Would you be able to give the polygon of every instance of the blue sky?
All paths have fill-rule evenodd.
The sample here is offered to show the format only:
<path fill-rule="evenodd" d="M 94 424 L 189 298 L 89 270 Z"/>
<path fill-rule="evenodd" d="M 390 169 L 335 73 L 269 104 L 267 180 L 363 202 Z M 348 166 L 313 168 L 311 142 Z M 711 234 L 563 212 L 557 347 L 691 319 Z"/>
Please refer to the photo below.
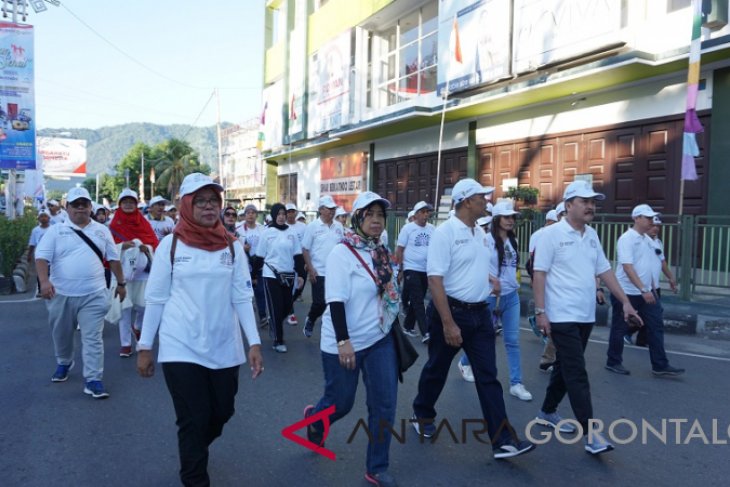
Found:
<path fill-rule="evenodd" d="M 27 22 L 35 26 L 36 123 L 38 128 L 96 128 L 130 122 L 173 123 L 194 124 L 200 126 L 215 124 L 217 114 L 215 98 L 203 109 L 215 87 L 220 87 L 221 120 L 238 123 L 259 115 L 261 107 L 264 0 L 63 0 L 60 8 L 47 3 L 48 10 L 37 15 L 30 7 Z M 130 56 L 125 56 L 98 36 L 73 16 L 71 12 L 119 49 Z"/>

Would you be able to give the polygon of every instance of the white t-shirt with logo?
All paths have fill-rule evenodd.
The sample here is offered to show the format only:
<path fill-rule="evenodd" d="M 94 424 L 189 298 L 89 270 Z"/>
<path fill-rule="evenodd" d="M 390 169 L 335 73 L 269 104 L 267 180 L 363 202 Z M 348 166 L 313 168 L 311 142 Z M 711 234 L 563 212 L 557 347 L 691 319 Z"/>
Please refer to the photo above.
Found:
<path fill-rule="evenodd" d="M 173 220 L 169 217 L 165 216 L 160 220 L 153 219 L 150 215 L 147 215 L 147 219 L 151 226 L 157 236 L 158 240 L 160 240 L 173 231 L 175 224 Z"/>
<path fill-rule="evenodd" d="M 244 222 L 243 224 L 237 227 L 237 229 L 239 236 L 239 241 L 243 244 L 241 245 L 247 244 L 250 246 L 249 253 L 250 256 L 255 256 L 258 245 L 262 235 L 266 227 L 261 224 L 256 224 L 255 228 L 250 227 Z"/>
<path fill-rule="evenodd" d="M 299 239 L 300 245 L 303 240 L 307 226 L 308 225 L 304 223 L 296 220 L 294 224 L 287 224 L 293 229 Z"/>
<path fill-rule="evenodd" d="M 307 225 L 302 242 L 302 248 L 309 251 L 311 263 L 318 275 L 324 277 L 326 276 L 327 260 L 329 254 L 332 250 L 342 239 L 344 235 L 344 228 L 338 221 L 334 220 L 329 226 L 319 218 Z"/>
<path fill-rule="evenodd" d="M 253 291 L 245 253 L 240 242 L 233 242 L 235 259 L 228 247 L 215 251 L 208 251 L 188 246 L 181 239 L 177 240 L 174 257 L 174 268 L 170 265 L 171 235 L 161 241 L 157 249 L 158 258 L 152 267 L 145 293 L 146 305 L 164 305 L 159 328 L 143 326 L 143 340 L 149 347 L 153 343 L 155 333 L 159 332 L 159 362 L 184 362 L 195 363 L 213 369 L 232 367 L 245 362 L 242 331 L 252 340 L 249 345 L 260 344 L 255 323 L 239 323 L 235 309 L 236 304 L 245 303 L 251 306 Z"/>
<path fill-rule="evenodd" d="M 628 295 L 638 295 L 642 294 L 640 289 L 633 284 L 624 270 L 623 264 L 631 264 L 642 284 L 642 287 L 652 288 L 653 270 L 653 265 L 657 260 L 651 238 L 649 236 L 640 234 L 632 228 L 631 228 L 619 237 L 617 244 L 617 256 L 618 264 L 616 272 L 616 277 L 624 292 Z"/>
<path fill-rule="evenodd" d="M 498 275 L 500 282 L 500 294 L 504 296 L 513 292 L 519 289 L 520 285 L 517 280 L 517 253 L 508 238 L 504 243 L 504 257 L 501 268 L 498 265 L 498 253 L 495 240 L 490 232 L 487 236 L 487 241 L 489 248 L 492 253 L 491 257 L 492 261 L 491 266 L 493 274 Z"/>
<path fill-rule="evenodd" d="M 337 244 L 327 257 L 327 269 L 337 269 L 328 275 L 325 281 L 325 298 L 327 303 L 336 302 L 343 302 L 345 306 L 345 314 L 347 322 L 349 338 L 354 350 L 359 351 L 372 345 L 385 336 L 380 327 L 380 304 L 375 283 L 370 275 L 350 249 L 343 244 Z M 338 354 L 337 342 L 329 305 L 322 318 L 322 326 L 320 347 L 323 352 L 333 354 Z M 369 267 L 371 271 L 375 272 L 370 253 L 366 251 L 355 249 Z"/>
<path fill-rule="evenodd" d="M 289 273 L 294 272 L 294 256 L 301 253 L 301 245 L 298 237 L 293 228 L 290 226 L 284 230 L 280 230 L 274 227 L 267 227 L 263 233 L 260 240 L 256 251 L 256 255 L 264 259 L 264 264 L 262 274 L 263 277 L 274 278 L 276 277 L 269 266 L 273 267 L 278 272 L 285 272 Z"/>
<path fill-rule="evenodd" d="M 555 323 L 567 322 L 584 323 L 595 323 L 595 292 L 596 286 L 595 277 L 611 269 L 611 265 L 606 258 L 595 230 L 585 225 L 583 234 L 572 228 L 565 218 L 559 222 L 545 228 L 535 250 L 534 270 L 546 272 L 545 301 L 546 314 L 550 322 Z"/>
<path fill-rule="evenodd" d="M 432 224 L 428 223 L 423 227 L 414 222 L 409 222 L 401 230 L 398 236 L 397 246 L 404 248 L 403 269 L 413 271 L 426 272 L 429 244 L 435 228 Z"/>
<path fill-rule="evenodd" d="M 457 217 L 449 219 L 438 227 L 433 232 L 428 251 L 427 272 L 428 276 L 442 276 L 444 286 L 447 296 L 466 302 L 473 303 L 485 302 L 491 291 L 489 280 L 489 274 L 496 276 L 496 269 L 492 268 L 491 251 L 488 246 L 486 233 L 477 225 L 469 227 Z"/>
<path fill-rule="evenodd" d="M 71 297 L 83 296 L 96 293 L 106 288 L 105 274 L 103 265 L 97 255 L 73 229 L 80 230 L 95 244 L 107 261 L 119 261 L 119 255 L 111 234 L 107 227 L 92 220 L 82 229 L 68 219 L 64 223 L 51 226 L 40 241 L 35 251 L 35 260 L 42 259 L 48 261 L 51 268 L 50 280 L 58 294 Z"/>

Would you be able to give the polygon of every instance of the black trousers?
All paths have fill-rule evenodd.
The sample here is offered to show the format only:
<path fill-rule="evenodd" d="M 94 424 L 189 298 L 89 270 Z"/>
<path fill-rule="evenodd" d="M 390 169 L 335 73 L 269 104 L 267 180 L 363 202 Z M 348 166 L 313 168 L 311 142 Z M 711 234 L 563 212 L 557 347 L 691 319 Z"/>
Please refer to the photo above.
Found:
<path fill-rule="evenodd" d="M 407 300 L 407 312 L 404 323 L 404 328 L 408 330 L 412 330 L 417 322 L 422 337 L 428 332 L 428 326 L 426 321 L 425 304 L 424 306 L 425 294 L 428 289 L 428 278 L 426 272 L 422 272 L 409 270 L 405 270 L 404 275 L 403 294 Z"/>
<path fill-rule="evenodd" d="M 234 413 L 235 398 L 238 388 L 239 366 L 223 369 L 210 369 L 197 364 L 178 362 L 162 363 L 165 380 L 173 402 L 177 418 L 180 465 L 180 478 L 184 486 L 210 486 L 210 480 L 207 472 L 208 456 L 208 448 L 213 441 L 221 435 L 224 426 Z"/>
<path fill-rule="evenodd" d="M 312 302 L 308 315 L 308 319 L 314 324 L 318 318 L 320 318 L 325 311 L 327 306 L 325 299 L 325 277 L 321 276 L 316 276 L 316 282 L 311 284 Z"/>
<path fill-rule="evenodd" d="M 555 411 L 567 392 L 574 415 L 583 428 L 584 433 L 588 433 L 588 422 L 593 416 L 589 379 L 585 366 L 584 352 L 593 327 L 593 323 L 551 323 L 551 338 L 556 349 L 556 360 L 554 364 L 542 409 L 545 413 L 551 413 Z"/>
<path fill-rule="evenodd" d="M 268 314 L 270 321 L 269 329 L 270 337 L 274 340 L 274 344 L 284 344 L 283 331 L 283 321 L 292 312 L 293 306 L 293 291 L 292 287 L 282 285 L 279 279 L 264 277 L 265 293 Z"/>

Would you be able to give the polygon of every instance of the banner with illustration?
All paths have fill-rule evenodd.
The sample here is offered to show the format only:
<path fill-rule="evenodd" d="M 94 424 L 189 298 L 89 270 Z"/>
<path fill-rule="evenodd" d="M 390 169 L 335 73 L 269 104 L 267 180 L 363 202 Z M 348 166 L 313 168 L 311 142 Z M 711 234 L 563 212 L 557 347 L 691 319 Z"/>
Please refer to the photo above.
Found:
<path fill-rule="evenodd" d="M 35 134 L 34 65 L 34 37 L 33 26 L 0 22 L 0 168 L 11 169 L 34 169 L 36 165 Z"/>
<path fill-rule="evenodd" d="M 439 62 L 437 92 L 441 94 L 448 80 L 450 93 L 471 89 L 479 85 L 495 82 L 510 75 L 510 0 L 442 0 L 439 5 L 438 54 Z"/>
<path fill-rule="evenodd" d="M 86 177 L 87 153 L 87 141 L 79 139 L 60 138 L 54 137 L 38 137 L 37 139 L 39 156 L 42 160 L 43 174 L 46 176 L 75 177 Z"/>
<path fill-rule="evenodd" d="M 323 158 L 320 163 L 320 196 L 328 195 L 332 196 L 336 203 L 347 211 L 351 211 L 353 203 L 359 193 L 367 189 L 367 153 L 358 152 L 352 154 Z"/>

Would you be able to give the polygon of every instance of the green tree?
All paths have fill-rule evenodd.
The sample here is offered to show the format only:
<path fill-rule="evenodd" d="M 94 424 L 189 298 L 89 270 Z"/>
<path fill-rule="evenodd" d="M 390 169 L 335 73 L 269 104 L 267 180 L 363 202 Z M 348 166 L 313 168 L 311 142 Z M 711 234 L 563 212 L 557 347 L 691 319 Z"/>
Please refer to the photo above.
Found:
<path fill-rule="evenodd" d="M 156 190 L 161 194 L 172 200 L 177 200 L 180 186 L 185 176 L 194 172 L 201 172 L 207 174 L 211 171 L 208 166 L 199 162 L 199 155 L 187 142 L 179 139 L 170 139 L 155 147 L 152 156 L 155 161 L 156 181 Z"/>

